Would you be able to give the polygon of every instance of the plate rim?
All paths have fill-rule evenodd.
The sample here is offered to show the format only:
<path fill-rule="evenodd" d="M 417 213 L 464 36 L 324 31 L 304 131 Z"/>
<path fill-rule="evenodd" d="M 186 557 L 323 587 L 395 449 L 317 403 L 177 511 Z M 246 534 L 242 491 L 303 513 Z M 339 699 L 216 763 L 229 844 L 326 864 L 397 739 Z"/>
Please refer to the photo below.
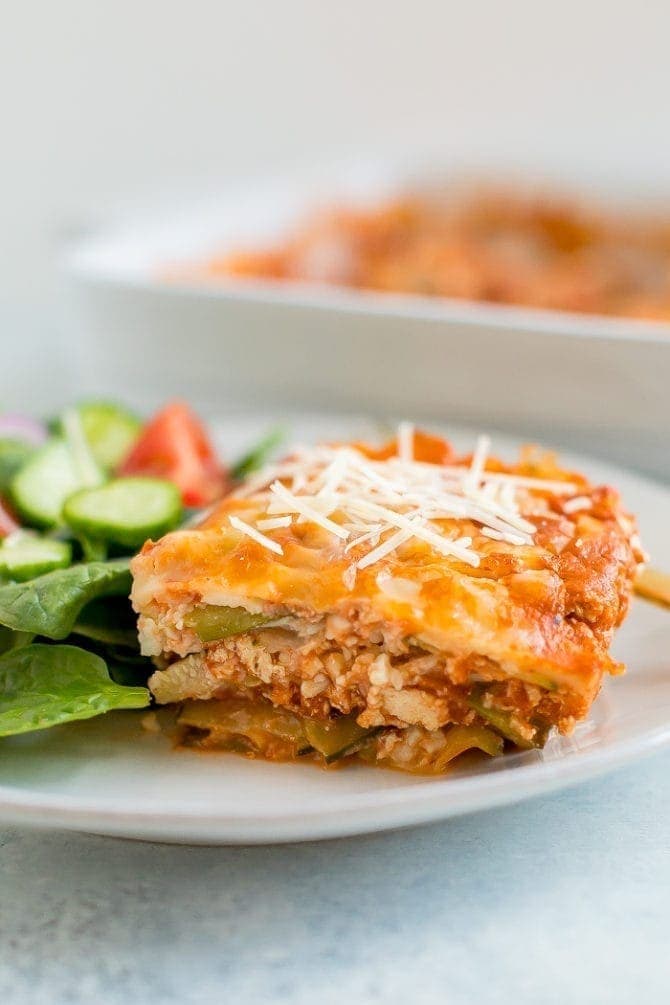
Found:
<path fill-rule="evenodd" d="M 9 786 L 0 786 L 0 819 L 7 824 L 80 831 L 106 836 L 185 843 L 267 844 L 331 839 L 415 826 L 523 802 L 533 796 L 552 793 L 581 784 L 651 756 L 670 746 L 670 720 L 663 724 L 604 749 L 595 748 L 572 757 L 502 769 L 510 772 L 517 784 L 497 785 L 498 771 L 490 771 L 474 776 L 431 780 L 428 784 L 348 794 L 338 797 L 321 796 L 329 805 L 323 808 L 316 799 L 307 813 L 234 813 L 227 808 L 225 815 L 192 807 L 187 812 L 170 809 L 139 809 L 121 799 L 104 803 L 70 796 L 53 797 L 16 792 Z"/>

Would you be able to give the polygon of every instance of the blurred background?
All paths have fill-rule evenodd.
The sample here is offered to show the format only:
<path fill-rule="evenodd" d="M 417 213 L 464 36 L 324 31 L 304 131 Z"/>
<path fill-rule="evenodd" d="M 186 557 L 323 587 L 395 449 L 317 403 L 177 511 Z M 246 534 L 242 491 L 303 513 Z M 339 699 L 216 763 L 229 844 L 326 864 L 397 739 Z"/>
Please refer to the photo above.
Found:
<path fill-rule="evenodd" d="M 4 6 L 0 48 L 0 119 L 2 126 L 0 309 L 5 330 L 38 330 L 47 334 L 58 327 L 58 286 L 53 260 L 62 238 L 122 212 L 316 159 L 412 150 L 434 152 L 462 163 L 520 166 L 634 186 L 665 186 L 670 166 L 670 136 L 665 105 L 670 88 L 670 6 L 661 0 L 640 3 L 573 0 L 554 6 L 526 0 L 452 2 L 436 0 L 390 3 L 379 0 L 340 0 L 336 5 L 303 0 L 197 0 L 188 4 L 122 0 L 107 2 L 25 0 Z"/>

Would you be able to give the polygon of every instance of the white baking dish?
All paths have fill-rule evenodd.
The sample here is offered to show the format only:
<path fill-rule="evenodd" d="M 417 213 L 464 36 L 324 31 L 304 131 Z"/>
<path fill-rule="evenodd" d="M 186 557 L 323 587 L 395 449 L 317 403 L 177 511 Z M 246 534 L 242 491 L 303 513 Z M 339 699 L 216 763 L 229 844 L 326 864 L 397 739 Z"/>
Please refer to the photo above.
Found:
<path fill-rule="evenodd" d="M 314 205 L 376 198 L 417 182 L 407 171 L 338 170 L 232 190 L 193 208 L 142 217 L 91 236 L 67 250 L 64 262 L 69 281 L 79 383 L 91 394 L 122 387 L 130 401 L 151 405 L 171 394 L 196 395 L 201 409 L 213 412 L 322 406 L 379 415 L 463 421 L 508 430 L 602 454 L 660 476 L 670 477 L 670 457 L 665 443 L 670 424 L 670 326 L 415 296 L 361 292 L 321 286 L 236 280 L 208 285 L 169 281 L 161 274 L 164 265 L 275 237 Z"/>

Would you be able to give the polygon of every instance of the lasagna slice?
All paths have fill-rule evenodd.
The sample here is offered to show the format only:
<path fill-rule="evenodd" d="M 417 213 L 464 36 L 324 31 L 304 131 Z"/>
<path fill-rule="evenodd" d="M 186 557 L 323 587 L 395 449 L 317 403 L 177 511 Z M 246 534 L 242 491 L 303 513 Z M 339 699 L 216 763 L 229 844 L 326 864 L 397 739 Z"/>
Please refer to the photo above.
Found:
<path fill-rule="evenodd" d="M 624 671 L 608 654 L 613 633 L 626 614 L 634 575 L 643 558 L 633 519 L 625 512 L 614 488 L 591 485 L 584 476 L 561 469 L 552 455 L 527 447 L 512 466 L 490 456 L 488 439 L 480 438 L 472 455 L 458 456 L 448 442 L 402 425 L 396 439 L 380 448 L 358 443 L 306 447 L 250 477 L 195 527 L 170 533 L 158 542 L 148 542 L 133 562 L 133 598 L 143 652 L 154 657 L 157 668 L 149 683 L 157 704 L 176 704 L 185 742 L 273 759 L 314 758 L 327 763 L 355 755 L 373 764 L 437 774 L 457 755 L 473 747 L 493 755 L 508 747 L 542 747 L 552 728 L 566 734 L 587 714 L 605 675 Z"/>

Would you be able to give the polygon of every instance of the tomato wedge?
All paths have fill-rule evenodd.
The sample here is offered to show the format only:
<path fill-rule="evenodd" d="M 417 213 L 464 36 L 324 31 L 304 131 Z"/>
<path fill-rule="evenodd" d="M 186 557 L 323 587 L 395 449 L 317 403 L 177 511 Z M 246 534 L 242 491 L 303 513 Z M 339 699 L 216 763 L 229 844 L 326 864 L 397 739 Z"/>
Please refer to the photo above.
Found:
<path fill-rule="evenodd" d="M 20 525 L 16 519 L 13 513 L 4 500 L 0 499 L 0 538 L 5 537 L 14 532 L 20 529 Z"/>
<path fill-rule="evenodd" d="M 124 475 L 148 475 L 166 479 L 174 483 L 181 491 L 184 504 L 190 507 L 206 506 L 225 493 L 229 483 L 228 473 L 218 459 L 204 425 L 184 402 L 176 401 L 170 403 L 155 415 L 142 430 L 137 441 L 119 468 L 118 473 Z"/>

